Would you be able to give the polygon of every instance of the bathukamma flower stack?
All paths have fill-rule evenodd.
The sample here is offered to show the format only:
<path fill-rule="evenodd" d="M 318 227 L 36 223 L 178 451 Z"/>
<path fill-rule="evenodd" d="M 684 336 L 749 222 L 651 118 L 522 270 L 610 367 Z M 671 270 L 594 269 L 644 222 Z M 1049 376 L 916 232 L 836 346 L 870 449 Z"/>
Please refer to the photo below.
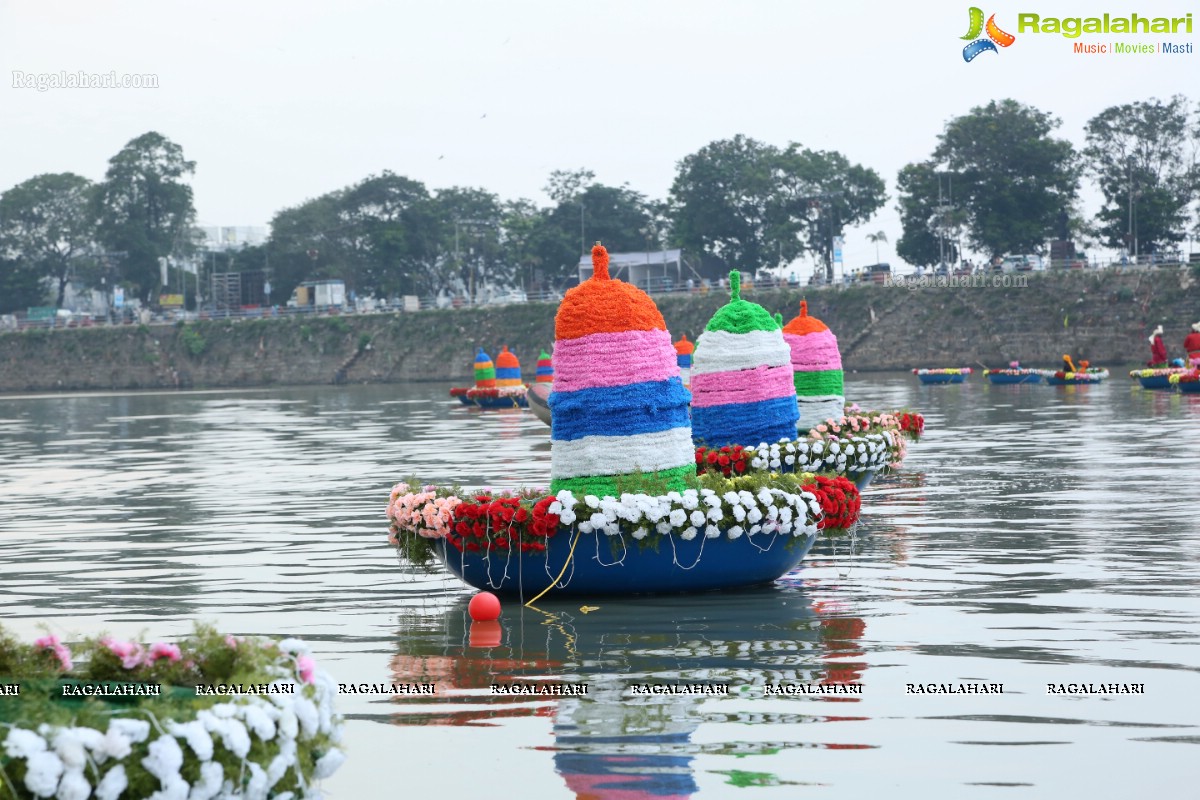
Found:
<path fill-rule="evenodd" d="M 554 386 L 548 401 L 552 414 L 551 494 L 566 489 L 578 495 L 619 496 L 622 492 L 656 494 L 686 489 L 685 478 L 696 474 L 688 409 L 690 396 L 680 379 L 675 350 L 661 313 L 648 295 L 632 285 L 609 278 L 607 251 L 598 244 L 592 251 L 593 277 L 567 292 L 555 317 Z"/>
<path fill-rule="evenodd" d="M 685 387 L 690 386 L 690 374 L 695 346 L 693 343 L 688 340 L 685 333 L 678 342 L 674 343 L 677 361 L 680 372 L 681 380 Z"/>
<path fill-rule="evenodd" d="M 496 385 L 496 372 L 495 367 L 490 356 L 480 347 L 475 357 L 474 369 L 475 379 L 475 388 L 494 388 Z"/>
<path fill-rule="evenodd" d="M 799 404 L 800 418 L 799 427 L 801 431 L 807 431 L 829 419 L 840 419 L 845 413 L 842 363 L 836 337 L 822 321 L 807 314 L 807 301 L 801 300 L 800 315 L 783 327 L 783 337 L 790 348 L 795 390 Z"/>
<path fill-rule="evenodd" d="M 731 301 L 717 311 L 697 340 L 691 374 L 693 436 L 697 444 L 709 447 L 771 443 L 795 437 L 798 414 L 789 350 L 776 320 L 761 306 L 740 298 L 740 272 L 730 272 Z"/>
<path fill-rule="evenodd" d="M 496 359 L 495 380 L 495 386 L 499 388 L 522 386 L 519 360 L 513 353 L 508 350 L 507 346 L 503 346 Z"/>
<path fill-rule="evenodd" d="M 544 350 L 542 350 L 539 356 L 536 369 L 536 383 L 552 383 L 554 373 L 551 355 Z"/>

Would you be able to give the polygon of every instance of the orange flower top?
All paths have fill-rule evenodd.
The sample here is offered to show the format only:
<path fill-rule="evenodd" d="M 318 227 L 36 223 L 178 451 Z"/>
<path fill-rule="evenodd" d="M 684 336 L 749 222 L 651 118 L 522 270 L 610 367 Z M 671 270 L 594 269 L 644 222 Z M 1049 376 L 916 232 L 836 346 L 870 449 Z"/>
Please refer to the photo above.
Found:
<path fill-rule="evenodd" d="M 611 279 L 608 270 L 608 253 L 604 247 L 598 244 L 592 249 L 593 275 L 587 280 L 567 292 L 555 317 L 555 335 L 557 340 L 575 339 L 598 333 L 614 333 L 632 331 L 666 330 L 665 321 L 653 300 L 644 292 L 631 284 Z"/>
<path fill-rule="evenodd" d="M 507 368 L 520 367 L 519 360 L 512 352 L 508 350 L 507 346 L 503 346 L 502 350 L 498 355 L 495 361 L 496 368 Z"/>
<path fill-rule="evenodd" d="M 800 315 L 789 322 L 783 328 L 784 334 L 800 335 L 804 335 L 828 330 L 827 326 L 817 318 L 808 316 L 806 300 L 802 300 L 800 304 Z"/>
<path fill-rule="evenodd" d="M 694 353 L 695 347 L 694 343 L 690 342 L 687 338 L 686 334 L 682 335 L 680 340 L 674 343 L 674 347 L 677 355 L 690 355 Z"/>

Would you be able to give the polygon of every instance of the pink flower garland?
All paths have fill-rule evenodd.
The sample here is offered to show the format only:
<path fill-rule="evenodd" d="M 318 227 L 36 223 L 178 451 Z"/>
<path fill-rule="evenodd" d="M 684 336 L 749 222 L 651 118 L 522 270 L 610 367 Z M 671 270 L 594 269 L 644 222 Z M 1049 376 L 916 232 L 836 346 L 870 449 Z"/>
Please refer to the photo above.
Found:
<path fill-rule="evenodd" d="M 391 500 L 387 509 L 387 515 L 396 530 L 402 530 L 416 533 L 424 538 L 444 538 L 452 529 L 454 508 L 463 501 L 458 496 L 439 497 L 432 487 L 425 487 L 419 492 L 410 492 L 407 484 L 398 482 L 392 491 Z M 395 544 L 396 532 L 389 534 L 389 541 Z"/>
<path fill-rule="evenodd" d="M 50 650 L 59 662 L 60 666 L 63 671 L 68 671 L 72 669 L 73 665 L 70 650 L 64 645 L 60 641 L 57 636 L 52 634 L 38 639 L 34 642 L 36 647 Z"/>

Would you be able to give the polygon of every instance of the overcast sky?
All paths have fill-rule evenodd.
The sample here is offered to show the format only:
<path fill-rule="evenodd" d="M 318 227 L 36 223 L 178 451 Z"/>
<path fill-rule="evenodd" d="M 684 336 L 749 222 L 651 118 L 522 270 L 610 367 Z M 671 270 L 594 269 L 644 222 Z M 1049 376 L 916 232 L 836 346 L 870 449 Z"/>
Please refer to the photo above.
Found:
<path fill-rule="evenodd" d="M 1111 3 L 1031 0 L 982 7 L 1017 38 L 1013 46 L 963 62 L 969 2 L 803 2 L 799 0 L 638 0 L 307 2 L 300 0 L 207 0 L 203 3 L 76 0 L 0 0 L 0 147 L 0 191 L 39 173 L 71 171 L 99 181 L 111 156 L 134 137 L 153 129 L 176 141 L 197 165 L 193 183 L 199 222 L 204 225 L 264 225 L 279 210 L 387 169 L 438 187 L 481 186 L 507 199 L 526 197 L 546 203 L 542 189 L 552 169 L 589 167 L 603 183 L 629 186 L 653 198 L 666 197 L 679 160 L 710 142 L 741 133 L 781 147 L 792 141 L 817 149 L 835 149 L 884 176 L 892 196 L 871 222 L 847 233 L 845 260 L 851 267 L 876 261 L 865 234 L 882 229 L 893 243 L 901 233 L 894 197 L 895 174 L 904 164 L 927 157 L 946 121 L 992 99 L 1011 97 L 1060 116 L 1060 134 L 1081 145 L 1085 121 L 1110 105 L 1180 93 L 1200 101 L 1200 54 L 1091 56 L 1072 54 L 1072 41 L 1056 34 L 1017 34 L 1017 12 L 1063 17 L 1097 15 L 1181 16 L 1195 8 L 1194 34 L 1099 36 L 1078 41 L 1200 42 L 1200 6 L 1180 0 L 1115 0 Z M 60 72 L 154 74 L 158 89 L 13 89 L 11 72 Z M 896 262 L 890 244 L 879 255 Z M 1098 206 L 1089 189 L 1089 212 Z"/>

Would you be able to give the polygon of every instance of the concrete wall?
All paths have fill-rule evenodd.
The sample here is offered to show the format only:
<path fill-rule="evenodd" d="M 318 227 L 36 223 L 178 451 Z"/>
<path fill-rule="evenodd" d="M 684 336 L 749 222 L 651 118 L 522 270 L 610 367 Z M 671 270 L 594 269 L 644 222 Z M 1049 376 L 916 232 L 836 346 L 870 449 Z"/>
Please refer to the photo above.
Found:
<path fill-rule="evenodd" d="M 442 380 L 470 381 L 475 348 L 481 344 L 494 358 L 502 344 L 516 352 L 531 381 L 539 349 L 551 346 L 556 305 L 531 303 L 489 308 L 398 314 L 200 322 L 187 324 L 28 331 L 0 335 L 0 392 L 254 386 Z M 1017 358 L 1028 366 L 1057 366 L 1064 353 L 1110 367 L 1137 366 L 1149 358 L 1148 332 L 1162 322 L 1171 356 L 1182 355 L 1181 343 L 1191 324 L 1200 320 L 1200 282 L 1192 270 L 1031 274 L 1028 288 L 905 288 L 878 286 L 805 292 L 811 313 L 826 322 L 839 338 L 846 370 L 874 370 L 945 366 L 1000 367 Z M 673 337 L 685 332 L 694 340 L 727 296 L 716 293 L 656 297 Z M 789 319 L 797 314 L 801 291 L 749 289 L 744 296 Z"/>

